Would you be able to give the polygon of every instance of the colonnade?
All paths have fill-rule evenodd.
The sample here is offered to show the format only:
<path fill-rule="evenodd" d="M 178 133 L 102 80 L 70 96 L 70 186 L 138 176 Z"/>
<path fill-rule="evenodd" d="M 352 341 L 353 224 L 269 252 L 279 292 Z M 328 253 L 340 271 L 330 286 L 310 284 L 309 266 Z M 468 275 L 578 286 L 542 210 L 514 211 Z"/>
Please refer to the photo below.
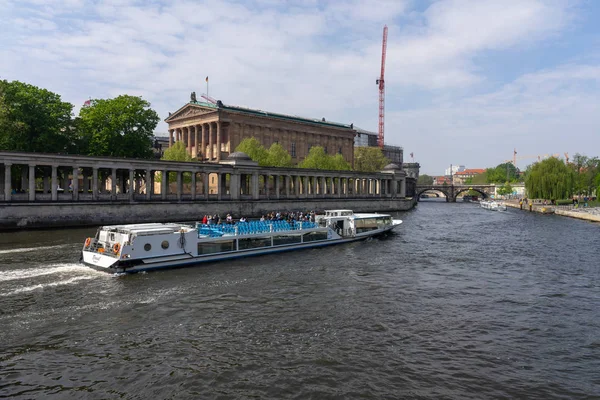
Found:
<path fill-rule="evenodd" d="M 215 121 L 198 124 L 194 124 L 179 128 L 169 129 L 169 148 L 176 142 L 182 141 L 185 145 L 188 152 L 191 156 L 200 160 L 217 161 L 221 161 L 222 143 L 228 144 L 228 140 L 223 140 L 222 135 L 222 123 L 219 121 Z"/>
<path fill-rule="evenodd" d="M 75 202 L 96 201 L 122 201 L 126 202 L 151 201 L 243 200 L 329 198 L 400 198 L 406 196 L 406 179 L 403 171 L 396 170 L 373 173 L 361 173 L 349 171 L 329 171 L 283 168 L 269 168 L 244 165 L 138 160 L 128 160 L 104 157 L 67 156 L 59 155 L 42 155 L 31 153 L 0 152 L 0 201 L 8 202 L 65 201 Z"/>

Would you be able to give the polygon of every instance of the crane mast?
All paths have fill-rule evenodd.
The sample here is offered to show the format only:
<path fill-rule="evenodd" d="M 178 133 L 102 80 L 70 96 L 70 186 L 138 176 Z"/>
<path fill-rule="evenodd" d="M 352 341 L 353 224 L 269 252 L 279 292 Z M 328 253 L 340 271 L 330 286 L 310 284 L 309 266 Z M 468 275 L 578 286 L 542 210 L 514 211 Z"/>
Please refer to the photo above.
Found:
<path fill-rule="evenodd" d="M 384 78 L 385 70 L 385 65 L 387 42 L 387 37 L 388 29 L 387 25 L 384 25 L 383 32 L 382 50 L 381 73 L 380 78 L 375 81 L 379 86 L 379 117 L 378 140 L 378 146 L 383 149 L 384 146 L 384 122 L 385 100 L 385 82 Z"/>

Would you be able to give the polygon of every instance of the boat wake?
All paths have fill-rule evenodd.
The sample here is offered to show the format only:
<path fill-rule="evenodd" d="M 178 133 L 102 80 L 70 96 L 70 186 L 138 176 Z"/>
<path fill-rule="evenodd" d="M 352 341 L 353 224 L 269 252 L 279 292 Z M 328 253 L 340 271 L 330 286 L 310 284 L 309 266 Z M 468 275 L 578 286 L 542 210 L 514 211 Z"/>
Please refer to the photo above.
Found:
<path fill-rule="evenodd" d="M 19 248 L 10 249 L 4 250 L 0 250 L 0 255 L 5 254 L 19 253 L 44 250 L 61 248 L 62 247 L 67 247 L 71 245 L 55 245 L 53 246 L 41 246 L 37 247 Z"/>
<path fill-rule="evenodd" d="M 37 290 L 66 285 L 72 284 L 83 280 L 87 280 L 94 279 L 94 276 L 78 276 L 80 277 L 75 277 L 64 280 L 57 281 L 48 283 L 39 284 L 28 286 L 23 287 L 4 293 L 0 293 L 0 296 L 5 297 Z"/>
<path fill-rule="evenodd" d="M 56 264 L 45 267 L 11 270 L 3 272 L 0 276 L 0 282 L 13 281 L 13 280 L 28 279 L 44 276 L 55 274 L 66 274 L 71 275 L 75 274 L 80 275 L 85 275 L 90 278 L 97 276 L 106 276 L 107 274 L 79 264 Z"/>

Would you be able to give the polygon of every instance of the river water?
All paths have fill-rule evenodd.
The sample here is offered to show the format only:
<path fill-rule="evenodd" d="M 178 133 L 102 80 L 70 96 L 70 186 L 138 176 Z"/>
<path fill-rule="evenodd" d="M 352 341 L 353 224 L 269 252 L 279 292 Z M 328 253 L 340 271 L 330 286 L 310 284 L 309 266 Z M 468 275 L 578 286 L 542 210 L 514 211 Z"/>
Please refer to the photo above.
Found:
<path fill-rule="evenodd" d="M 79 251 L 85 238 L 93 234 L 96 228 L 6 233 L 0 233 L 0 398 L 37 399 L 174 399 L 201 398 L 322 399 L 447 398 L 451 399 L 514 398 L 543 399 L 600 398 L 600 225 L 566 218 L 518 211 L 496 212 L 484 210 L 474 204 L 422 201 L 415 211 L 397 214 L 405 221 L 395 235 L 347 245 L 232 261 L 207 266 L 126 276 L 114 276 L 78 265 Z"/>

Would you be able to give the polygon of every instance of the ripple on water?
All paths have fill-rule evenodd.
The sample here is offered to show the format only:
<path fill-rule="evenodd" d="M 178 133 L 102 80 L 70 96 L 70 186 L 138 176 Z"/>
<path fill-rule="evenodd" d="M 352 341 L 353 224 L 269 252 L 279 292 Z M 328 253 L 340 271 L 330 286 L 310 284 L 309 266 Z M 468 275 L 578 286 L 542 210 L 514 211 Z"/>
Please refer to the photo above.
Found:
<path fill-rule="evenodd" d="M 197 268 L 115 277 L 76 265 L 83 231 L 76 241 L 71 230 L 43 236 L 46 256 L 42 260 L 34 250 L 0 254 L 0 395 L 25 398 L 270 398 L 590 398 L 600 393 L 598 330 L 600 273 L 596 265 L 597 225 L 514 212 L 493 213 L 468 204 L 421 203 L 417 211 L 401 214 L 405 222 L 398 233 L 387 238 L 325 249 L 231 261 Z M 34 248 L 28 239 L 13 247 Z"/>

